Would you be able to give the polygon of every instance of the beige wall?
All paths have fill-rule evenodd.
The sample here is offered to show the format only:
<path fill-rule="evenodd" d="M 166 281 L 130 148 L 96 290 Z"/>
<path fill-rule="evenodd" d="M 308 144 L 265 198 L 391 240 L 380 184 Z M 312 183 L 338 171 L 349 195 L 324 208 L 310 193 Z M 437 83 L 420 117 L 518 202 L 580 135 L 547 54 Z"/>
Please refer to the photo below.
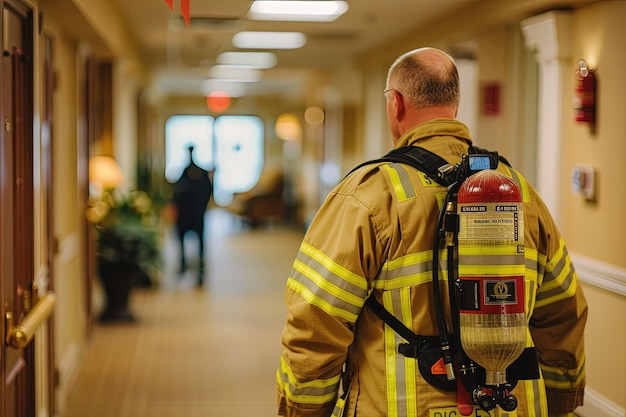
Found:
<path fill-rule="evenodd" d="M 623 44 L 626 39 L 626 26 L 623 19 L 626 14 L 626 1 L 611 2 L 607 1 L 582 9 L 574 14 L 571 76 L 568 82 L 567 94 L 564 98 L 564 125 L 565 139 L 563 153 L 565 160 L 563 175 L 567 180 L 575 164 L 591 164 L 597 169 L 597 203 L 589 203 L 569 190 L 563 195 L 565 204 L 568 208 L 563 232 L 567 237 L 571 250 L 626 269 L 626 245 L 624 237 L 626 230 L 626 217 L 621 214 L 621 208 L 626 202 L 624 191 L 624 166 L 626 155 L 626 78 L 624 74 L 626 67 L 626 51 Z M 577 60 L 583 58 L 591 68 L 595 68 L 598 82 L 597 107 L 597 127 L 594 135 L 587 124 L 573 122 L 572 102 L 574 95 L 574 72 L 577 67 Z"/>
<path fill-rule="evenodd" d="M 572 64 L 571 77 L 563 100 L 565 108 L 563 125 L 564 129 L 563 167 L 564 203 L 563 233 L 568 243 L 569 250 L 621 269 L 622 280 L 626 275 L 626 220 L 622 208 L 626 203 L 626 195 L 624 191 L 624 167 L 626 155 L 626 78 L 623 73 L 626 66 L 626 51 L 623 44 L 626 39 L 626 26 L 623 21 L 626 14 L 626 1 L 604 1 L 577 11 L 573 15 Z M 584 285 L 590 306 L 589 323 L 586 333 L 588 380 L 589 386 L 621 407 L 626 409 L 626 361 L 623 354 L 626 343 L 626 296 Z M 572 102 L 574 91 L 574 72 L 580 58 L 587 60 L 589 67 L 597 69 L 598 87 L 597 127 L 594 135 L 586 124 L 573 122 Z M 569 188 L 569 177 L 575 164 L 590 164 L 597 168 L 597 201 L 593 203 L 586 202 L 580 195 L 574 195 Z M 626 282 L 622 282 L 622 288 L 626 286 Z"/>
<path fill-rule="evenodd" d="M 55 289 L 58 299 L 54 317 L 55 329 L 55 350 L 59 373 L 59 397 L 61 406 L 77 372 L 86 337 L 85 296 L 84 278 L 81 273 L 85 256 L 83 249 L 85 245 L 81 242 L 80 220 L 83 215 L 82 209 L 86 202 L 79 201 L 77 182 L 77 132 L 76 43 L 63 37 L 55 26 L 54 22 L 48 21 L 47 26 L 51 32 L 55 33 L 55 71 L 58 76 L 58 86 L 54 96 L 53 106 L 56 110 L 54 117 L 53 132 L 53 156 L 54 176 L 53 181 L 55 205 L 54 211 L 55 236 L 59 244 L 59 251 L 55 259 Z"/>

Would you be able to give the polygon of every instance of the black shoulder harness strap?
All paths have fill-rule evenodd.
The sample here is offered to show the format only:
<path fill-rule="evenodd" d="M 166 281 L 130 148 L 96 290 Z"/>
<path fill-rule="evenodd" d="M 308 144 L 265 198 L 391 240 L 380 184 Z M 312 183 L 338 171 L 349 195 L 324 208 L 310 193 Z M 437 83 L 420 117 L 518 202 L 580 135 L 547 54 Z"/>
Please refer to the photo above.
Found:
<path fill-rule="evenodd" d="M 453 166 L 444 159 L 438 155 L 421 147 L 408 145 L 390 151 L 381 158 L 364 162 L 353 169 L 352 172 L 364 166 L 377 163 L 392 162 L 407 164 L 426 174 L 432 180 L 445 187 L 450 186 L 457 178 L 453 175 L 448 175 L 452 170 Z M 468 148 L 468 154 L 475 154 L 480 153 L 484 154 L 488 153 L 494 155 L 496 159 L 510 167 L 511 165 L 507 160 L 496 152 L 486 150 L 473 145 Z"/>
<path fill-rule="evenodd" d="M 354 168 L 351 172 L 369 164 L 391 162 L 404 163 L 414 167 L 427 175 L 442 186 L 448 186 L 449 184 L 445 178 L 440 177 L 439 170 L 442 166 L 451 165 L 445 160 L 439 156 L 423 148 L 409 145 L 400 148 L 394 149 L 389 152 L 381 158 L 365 162 Z"/>
<path fill-rule="evenodd" d="M 369 164 L 389 162 L 403 163 L 413 167 L 422 172 L 442 186 L 447 187 L 451 185 L 455 180 L 454 175 L 445 175 L 446 167 L 452 168 L 452 165 L 438 155 L 423 148 L 409 145 L 392 150 L 381 158 L 363 163 L 356 167 L 351 172 L 359 168 Z M 416 358 L 418 357 L 418 348 L 420 336 L 416 334 L 407 327 L 399 320 L 388 311 L 377 301 L 372 293 L 365 302 L 379 318 L 393 329 L 398 334 L 404 338 L 408 343 L 403 343 L 398 345 L 398 352 L 406 356 Z"/>

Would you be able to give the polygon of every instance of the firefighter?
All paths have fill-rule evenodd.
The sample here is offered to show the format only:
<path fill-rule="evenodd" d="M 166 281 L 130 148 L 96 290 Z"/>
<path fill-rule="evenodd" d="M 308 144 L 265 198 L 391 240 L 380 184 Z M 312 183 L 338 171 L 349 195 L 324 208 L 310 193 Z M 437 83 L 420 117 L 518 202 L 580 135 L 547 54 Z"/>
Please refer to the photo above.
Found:
<path fill-rule="evenodd" d="M 414 168 L 401 163 L 375 163 L 366 165 L 352 172 L 330 193 L 307 230 L 286 283 L 285 300 L 288 312 L 282 339 L 283 349 L 277 374 L 278 414 L 293 417 L 383 417 L 459 416 L 456 393 L 445 391 L 426 382 L 418 360 L 398 354 L 398 345 L 405 341 L 364 304 L 371 294 L 394 316 L 417 335 L 432 336 L 439 334 L 432 294 L 431 267 L 434 234 L 441 202 L 447 190 Z M 566 247 L 548 210 L 534 188 L 515 170 L 500 163 L 498 170 L 518 182 L 523 196 L 526 312 L 528 325 L 527 347 L 536 347 L 541 374 L 539 379 L 519 381 L 513 390 L 518 401 L 517 410 L 503 416 L 571 416 L 576 407 L 582 405 L 585 376 L 583 337 L 587 314 L 587 304 Z M 453 164 L 459 162 L 472 143 L 467 127 L 455 119 L 459 102 L 459 79 L 454 61 L 445 52 L 431 48 L 421 48 L 401 55 L 389 69 L 385 91 L 387 117 L 395 148 L 411 145 L 425 148 Z M 476 409 L 471 416 L 487 416 L 486 412 Z M 449 310 L 445 319 L 451 327 Z M 443 290 L 444 305 L 448 304 Z"/>

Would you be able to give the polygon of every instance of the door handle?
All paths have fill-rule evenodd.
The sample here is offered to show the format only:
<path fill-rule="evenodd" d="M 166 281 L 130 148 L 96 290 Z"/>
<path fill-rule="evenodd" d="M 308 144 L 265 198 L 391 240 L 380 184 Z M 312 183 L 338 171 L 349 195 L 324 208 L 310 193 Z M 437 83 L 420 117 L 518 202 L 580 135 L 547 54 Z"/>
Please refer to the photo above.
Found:
<path fill-rule="evenodd" d="M 7 332 L 6 343 L 10 346 L 16 349 L 23 349 L 30 343 L 36 331 L 40 326 L 44 322 L 51 316 L 55 306 L 56 298 L 55 293 L 48 293 L 38 300 L 37 302 L 27 314 L 19 325 L 14 325 L 13 320 L 13 312 L 6 312 L 7 326 Z"/>

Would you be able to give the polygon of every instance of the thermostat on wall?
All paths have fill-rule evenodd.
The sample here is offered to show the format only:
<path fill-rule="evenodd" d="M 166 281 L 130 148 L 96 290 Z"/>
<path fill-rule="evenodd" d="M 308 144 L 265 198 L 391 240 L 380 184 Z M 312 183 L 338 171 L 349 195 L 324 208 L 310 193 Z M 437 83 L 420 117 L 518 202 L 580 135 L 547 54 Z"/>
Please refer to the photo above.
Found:
<path fill-rule="evenodd" d="M 595 168 L 589 165 L 576 165 L 572 171 L 572 191 L 577 194 L 582 194 L 587 200 L 591 200 L 595 199 Z"/>

